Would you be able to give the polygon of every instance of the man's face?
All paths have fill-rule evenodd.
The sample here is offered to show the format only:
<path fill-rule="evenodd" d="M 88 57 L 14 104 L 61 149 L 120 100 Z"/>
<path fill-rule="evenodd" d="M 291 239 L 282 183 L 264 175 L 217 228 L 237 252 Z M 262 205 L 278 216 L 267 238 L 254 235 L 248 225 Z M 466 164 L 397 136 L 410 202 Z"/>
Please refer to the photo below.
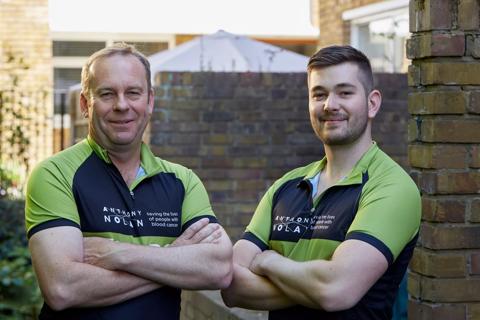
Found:
<path fill-rule="evenodd" d="M 348 62 L 328 67 L 311 70 L 309 74 L 309 110 L 311 123 L 315 133 L 325 145 L 345 145 L 353 143 L 363 136 L 370 129 L 369 118 L 370 118 L 366 93 L 358 75 L 359 70 L 356 65 Z"/>
<path fill-rule="evenodd" d="M 88 109 L 89 125 L 89 132 L 93 139 L 106 149 L 115 150 L 138 146 L 141 141 L 142 136 L 153 110 L 153 90 L 149 92 L 146 77 L 146 72 L 141 62 L 134 55 L 114 55 L 109 57 L 101 58 L 92 64 L 91 69 L 90 93 L 82 98 L 82 109 Z"/>

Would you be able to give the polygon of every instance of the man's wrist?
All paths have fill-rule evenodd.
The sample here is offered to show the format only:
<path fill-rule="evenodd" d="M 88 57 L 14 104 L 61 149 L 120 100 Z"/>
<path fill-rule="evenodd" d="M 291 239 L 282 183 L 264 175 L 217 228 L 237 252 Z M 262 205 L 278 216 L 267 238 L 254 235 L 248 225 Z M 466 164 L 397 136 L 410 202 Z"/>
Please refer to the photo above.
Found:
<path fill-rule="evenodd" d="M 110 253 L 112 262 L 113 262 L 114 268 L 117 270 L 121 270 L 126 271 L 127 268 L 130 263 L 130 255 L 129 253 L 132 246 L 131 244 L 118 242 L 115 247 L 113 251 Z"/>
<path fill-rule="evenodd" d="M 276 264 L 281 262 L 278 260 L 284 258 L 281 256 L 276 252 L 272 250 L 268 251 L 268 255 L 263 261 L 260 266 L 263 273 L 267 275 L 271 272 L 276 265 Z"/>

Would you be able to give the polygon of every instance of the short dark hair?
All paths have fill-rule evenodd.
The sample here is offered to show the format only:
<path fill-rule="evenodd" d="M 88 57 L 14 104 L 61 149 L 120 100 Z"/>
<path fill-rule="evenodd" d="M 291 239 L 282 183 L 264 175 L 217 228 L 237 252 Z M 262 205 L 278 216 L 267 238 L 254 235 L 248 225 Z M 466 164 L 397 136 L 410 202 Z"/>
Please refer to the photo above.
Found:
<path fill-rule="evenodd" d="M 332 46 L 324 47 L 314 54 L 309 60 L 307 67 L 308 74 L 314 69 L 327 67 L 337 65 L 342 63 L 349 62 L 356 64 L 359 69 L 362 83 L 367 96 L 373 89 L 374 83 L 372 70 L 370 62 L 364 53 L 348 45 L 342 46 L 334 45 Z"/>
<path fill-rule="evenodd" d="M 97 60 L 115 55 L 131 55 L 137 58 L 141 62 L 145 69 L 148 91 L 149 93 L 152 86 L 151 83 L 151 75 L 150 64 L 147 58 L 139 51 L 132 45 L 121 42 L 122 43 L 116 43 L 110 46 L 104 48 L 98 51 L 91 55 L 85 64 L 82 69 L 81 78 L 82 92 L 87 95 L 91 94 L 90 93 L 90 87 L 91 75 L 90 68 L 93 63 Z"/>

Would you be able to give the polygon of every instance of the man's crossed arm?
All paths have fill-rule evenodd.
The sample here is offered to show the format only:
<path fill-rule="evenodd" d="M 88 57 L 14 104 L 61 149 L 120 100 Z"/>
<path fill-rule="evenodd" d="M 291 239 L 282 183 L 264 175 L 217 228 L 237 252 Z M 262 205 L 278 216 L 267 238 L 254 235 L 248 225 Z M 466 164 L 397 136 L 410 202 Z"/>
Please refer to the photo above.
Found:
<path fill-rule="evenodd" d="M 297 262 L 282 256 L 276 252 L 271 250 L 261 251 L 256 245 L 246 240 L 239 240 L 234 247 L 234 276 L 230 287 L 222 292 L 223 299 L 228 306 L 236 306 L 253 309 L 270 310 L 285 308 L 297 304 L 312 308 L 323 309 L 327 311 L 335 311 L 347 309 L 354 306 L 387 269 L 389 263 L 381 252 L 366 242 L 355 240 L 348 240 L 342 243 L 336 250 L 331 260 L 316 260 L 301 262 Z"/>
<path fill-rule="evenodd" d="M 89 307 L 110 305 L 124 301 L 146 293 L 166 285 L 180 288 L 201 289 L 225 288 L 229 285 L 232 273 L 231 254 L 231 243 L 223 228 L 217 224 L 209 224 L 208 219 L 204 218 L 191 225 L 170 247 L 154 247 L 121 243 L 102 238 L 83 238 L 79 229 L 72 227 L 58 227 L 42 230 L 32 236 L 29 243 L 33 263 L 43 295 L 48 305 L 56 311 L 72 307 Z"/>

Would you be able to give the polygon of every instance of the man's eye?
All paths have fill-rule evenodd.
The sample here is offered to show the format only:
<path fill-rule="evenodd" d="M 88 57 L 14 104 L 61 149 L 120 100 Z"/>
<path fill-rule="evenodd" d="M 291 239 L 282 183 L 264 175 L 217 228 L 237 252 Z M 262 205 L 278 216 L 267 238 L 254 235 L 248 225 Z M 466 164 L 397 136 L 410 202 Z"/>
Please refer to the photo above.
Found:
<path fill-rule="evenodd" d="M 108 98 L 113 96 L 113 93 L 109 92 L 103 92 L 105 93 L 101 93 L 100 96 L 102 98 Z"/>
<path fill-rule="evenodd" d="M 137 96 L 141 94 L 140 92 L 136 91 L 130 91 L 126 93 L 129 95 L 136 96 Z"/>
<path fill-rule="evenodd" d="M 349 96 L 354 93 L 350 91 L 343 91 L 339 93 L 341 94 L 340 95 L 345 97 L 347 96 Z"/>
<path fill-rule="evenodd" d="M 317 100 L 321 100 L 325 98 L 325 94 L 323 93 L 314 93 L 312 97 L 313 97 L 313 99 Z"/>

